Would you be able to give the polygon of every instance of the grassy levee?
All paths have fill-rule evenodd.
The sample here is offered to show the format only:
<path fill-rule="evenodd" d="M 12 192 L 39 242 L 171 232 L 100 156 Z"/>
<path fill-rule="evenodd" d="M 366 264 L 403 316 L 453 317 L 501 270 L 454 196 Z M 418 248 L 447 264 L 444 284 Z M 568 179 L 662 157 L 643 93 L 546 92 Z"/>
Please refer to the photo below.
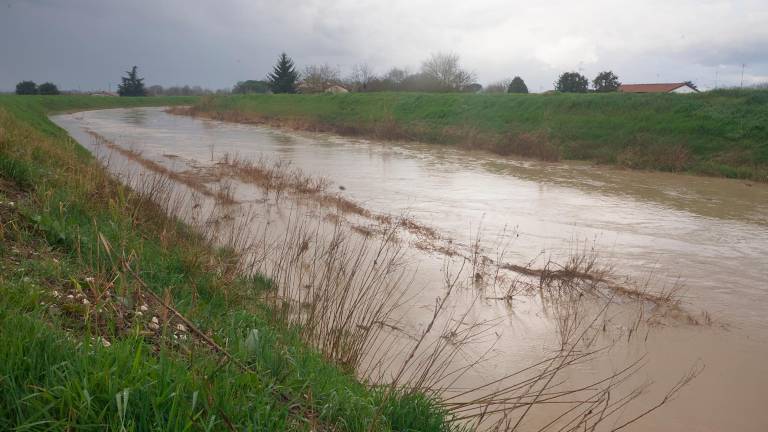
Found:
<path fill-rule="evenodd" d="M 46 118 L 49 112 L 132 106 L 187 104 L 194 99 L 174 98 L 22 97 L 0 95 L 0 430 L 348 430 L 452 431 L 445 414 L 426 396 L 405 393 L 383 398 L 384 392 L 357 382 L 352 372 L 331 364 L 300 340 L 296 330 L 276 327 L 266 307 L 253 300 L 270 287 L 270 282 L 257 276 L 246 277 L 232 271 L 235 252 L 213 246 L 180 222 L 171 219 L 147 198 L 117 183 L 87 152 Z M 178 311 L 188 322 L 173 313 L 164 303 Z"/>
<path fill-rule="evenodd" d="M 513 154 L 549 160 L 567 159 L 592 161 L 634 168 L 693 173 L 768 181 L 768 90 L 721 90 L 691 95 L 661 94 L 550 94 L 541 95 L 475 94 L 360 93 L 350 94 L 220 96 L 201 99 L 191 113 L 219 119 L 244 122 L 264 122 L 291 127 L 386 139 L 411 140 L 486 149 L 501 154 Z"/>

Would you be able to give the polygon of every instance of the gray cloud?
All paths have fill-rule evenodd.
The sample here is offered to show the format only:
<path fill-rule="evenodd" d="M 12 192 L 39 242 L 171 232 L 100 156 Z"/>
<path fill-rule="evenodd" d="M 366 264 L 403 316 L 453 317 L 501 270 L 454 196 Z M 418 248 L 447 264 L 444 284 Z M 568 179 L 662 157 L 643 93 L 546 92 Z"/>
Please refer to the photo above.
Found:
<path fill-rule="evenodd" d="M 713 83 L 716 72 L 722 81 L 740 79 L 740 63 L 747 63 L 746 81 L 758 81 L 768 76 L 768 4 L 763 0 L 697 0 L 626 2 L 599 0 L 565 3 L 554 0 L 540 0 L 535 3 L 503 0 L 480 0 L 473 2 L 425 0 L 356 1 L 348 0 L 265 1 L 227 0 L 212 2 L 200 0 L 135 1 L 75 0 L 0 0 L 0 89 L 10 89 L 21 79 L 56 82 L 63 88 L 102 89 L 115 85 L 123 71 L 136 63 L 149 83 L 201 85 L 214 88 L 227 87 L 239 80 L 265 76 L 279 52 L 286 50 L 299 64 L 328 63 L 347 70 L 355 63 L 366 61 L 381 73 L 393 66 L 417 68 L 423 58 L 436 51 L 455 51 L 484 83 L 521 74 L 534 90 L 548 90 L 559 72 L 579 69 L 590 77 L 603 69 L 614 69 L 625 82 L 695 80 L 707 86 Z"/>

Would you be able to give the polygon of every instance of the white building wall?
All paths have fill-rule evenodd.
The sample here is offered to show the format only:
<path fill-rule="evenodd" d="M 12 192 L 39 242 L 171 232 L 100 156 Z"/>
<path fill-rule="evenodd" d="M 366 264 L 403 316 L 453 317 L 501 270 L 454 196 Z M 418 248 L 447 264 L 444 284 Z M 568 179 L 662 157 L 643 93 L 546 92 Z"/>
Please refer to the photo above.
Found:
<path fill-rule="evenodd" d="M 685 85 L 683 86 L 671 91 L 670 93 L 686 94 L 691 93 L 697 92 L 690 87 L 686 85 Z"/>

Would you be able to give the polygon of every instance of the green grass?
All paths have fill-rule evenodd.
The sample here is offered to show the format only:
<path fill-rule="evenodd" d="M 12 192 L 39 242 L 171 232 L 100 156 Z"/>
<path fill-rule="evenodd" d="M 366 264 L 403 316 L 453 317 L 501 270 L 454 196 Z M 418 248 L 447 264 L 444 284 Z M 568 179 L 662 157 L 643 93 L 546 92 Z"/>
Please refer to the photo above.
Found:
<path fill-rule="evenodd" d="M 300 340 L 295 329 L 276 327 L 269 312 L 256 299 L 271 283 L 259 277 L 244 277 L 231 273 L 232 251 L 216 249 L 179 222 L 166 218 L 159 208 L 112 180 L 93 158 L 46 118 L 47 113 L 127 106 L 187 104 L 195 100 L 190 98 L 0 97 L 0 430 L 251 430 L 343 430 L 447 431 L 455 429 L 434 401 L 422 395 L 402 392 L 384 400 L 383 391 L 359 383 L 351 373 L 331 364 Z M 249 369 L 245 371 L 233 362 L 221 362 L 221 356 L 195 338 L 175 339 L 172 325 L 164 324 L 158 333 L 149 331 L 149 315 L 163 312 L 155 308 L 142 318 L 135 314 L 143 285 L 119 264 L 128 260 L 150 290 L 171 304 Z M 90 307 L 64 297 L 70 292 L 90 298 Z M 105 348 L 99 338 L 112 342 Z"/>
<path fill-rule="evenodd" d="M 202 99 L 196 106 L 197 112 L 227 119 L 248 120 L 247 114 L 254 115 L 253 120 L 288 119 L 309 127 L 323 126 L 341 133 L 359 134 L 382 138 L 411 139 L 440 144 L 456 144 L 482 148 L 506 154 L 595 161 L 635 168 L 691 172 L 768 181 L 768 90 L 721 90 L 691 95 L 659 94 L 552 94 L 541 95 L 373 93 L 227 96 Z"/>

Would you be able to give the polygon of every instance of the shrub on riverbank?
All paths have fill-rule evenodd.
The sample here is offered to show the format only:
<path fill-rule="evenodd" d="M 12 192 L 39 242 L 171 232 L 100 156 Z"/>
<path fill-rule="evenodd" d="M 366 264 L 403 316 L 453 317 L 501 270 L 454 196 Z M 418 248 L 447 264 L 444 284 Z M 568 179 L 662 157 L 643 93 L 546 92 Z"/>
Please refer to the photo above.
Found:
<path fill-rule="evenodd" d="M 87 152 L 45 117 L 51 111 L 192 103 L 194 98 L 132 98 L 1 96 L 0 101 L 0 430 L 44 427 L 53 430 L 88 428 L 119 430 L 449 430 L 444 413 L 428 399 L 417 395 L 387 395 L 358 383 L 350 373 L 332 365 L 303 343 L 296 331 L 275 327 L 262 307 L 252 300 L 255 294 L 271 288 L 268 280 L 233 273 L 233 251 L 217 248 L 166 214 L 153 200 L 115 182 Z"/>
<path fill-rule="evenodd" d="M 193 113 L 219 119 L 246 122 L 266 122 L 280 126 L 396 140 L 415 140 L 433 143 L 462 145 L 468 147 L 551 160 L 564 159 L 588 160 L 633 168 L 678 171 L 768 181 L 768 92 L 760 90 L 721 90 L 690 95 L 660 94 L 547 94 L 543 95 L 375 93 L 330 95 L 269 95 L 223 96 L 203 99 L 194 106 Z"/>

